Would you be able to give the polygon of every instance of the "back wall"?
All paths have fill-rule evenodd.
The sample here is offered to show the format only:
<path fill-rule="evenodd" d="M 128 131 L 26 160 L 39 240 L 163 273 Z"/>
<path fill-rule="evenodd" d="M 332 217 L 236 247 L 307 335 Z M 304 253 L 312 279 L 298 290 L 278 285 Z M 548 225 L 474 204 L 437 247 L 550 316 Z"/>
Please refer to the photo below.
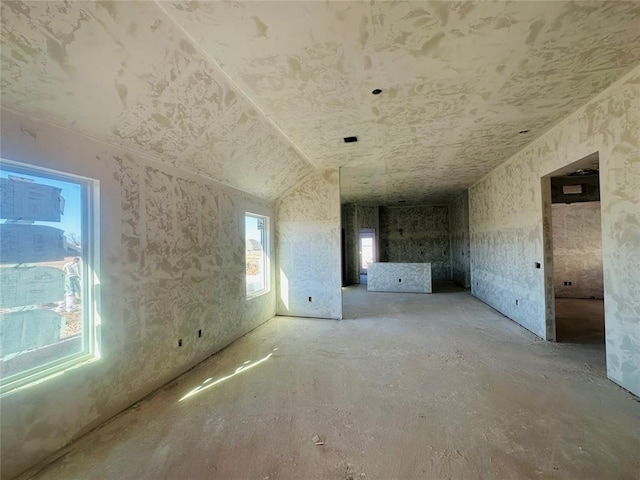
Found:
<path fill-rule="evenodd" d="M 432 281 L 445 281 L 451 279 L 449 206 L 443 205 L 428 205 L 426 206 L 387 207 L 380 207 L 380 262 L 423 263 L 431 263 Z"/>

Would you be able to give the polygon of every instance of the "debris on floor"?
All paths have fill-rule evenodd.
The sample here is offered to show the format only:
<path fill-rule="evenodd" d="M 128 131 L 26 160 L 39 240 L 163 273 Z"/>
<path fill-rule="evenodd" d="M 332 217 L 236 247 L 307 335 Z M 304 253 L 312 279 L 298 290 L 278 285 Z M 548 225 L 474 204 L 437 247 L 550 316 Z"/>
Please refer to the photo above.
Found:
<path fill-rule="evenodd" d="M 314 444 L 319 446 L 324 445 L 325 442 L 322 440 L 321 439 L 318 435 L 314 435 L 312 438 L 312 440 L 314 443 Z"/>
<path fill-rule="evenodd" d="M 355 480 L 364 479 L 367 475 L 363 472 L 359 474 L 357 472 L 353 465 L 349 462 L 347 465 L 347 475 L 345 480 Z"/>

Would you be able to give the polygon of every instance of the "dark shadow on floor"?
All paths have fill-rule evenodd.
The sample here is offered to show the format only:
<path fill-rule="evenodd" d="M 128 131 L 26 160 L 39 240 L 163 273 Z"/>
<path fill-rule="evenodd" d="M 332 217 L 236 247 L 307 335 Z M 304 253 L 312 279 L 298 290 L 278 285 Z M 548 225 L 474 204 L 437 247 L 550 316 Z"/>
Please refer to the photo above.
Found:
<path fill-rule="evenodd" d="M 604 301 L 595 299 L 580 299 L 556 298 L 556 336 L 558 342 L 580 344 L 602 344 L 604 347 L 605 339 L 604 316 Z"/>
<path fill-rule="evenodd" d="M 438 282 L 432 282 L 432 293 L 436 294 L 449 293 L 455 293 L 464 292 L 465 289 L 451 281 L 442 281 Z"/>

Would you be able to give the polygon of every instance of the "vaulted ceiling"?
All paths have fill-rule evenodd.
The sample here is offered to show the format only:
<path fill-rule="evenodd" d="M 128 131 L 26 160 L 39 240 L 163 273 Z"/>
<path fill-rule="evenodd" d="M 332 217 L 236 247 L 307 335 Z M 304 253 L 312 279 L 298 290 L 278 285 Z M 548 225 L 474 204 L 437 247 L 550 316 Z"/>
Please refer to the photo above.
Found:
<path fill-rule="evenodd" d="M 403 199 L 413 203 L 446 202 L 640 63 L 640 3 L 617 1 L 425 2 L 275 1 L 243 2 L 2 2 L 2 103 L 270 199 L 279 195 L 317 166 L 340 166 L 343 202 L 391 204 Z M 358 136 L 358 143 L 344 144 L 344 136 Z"/>

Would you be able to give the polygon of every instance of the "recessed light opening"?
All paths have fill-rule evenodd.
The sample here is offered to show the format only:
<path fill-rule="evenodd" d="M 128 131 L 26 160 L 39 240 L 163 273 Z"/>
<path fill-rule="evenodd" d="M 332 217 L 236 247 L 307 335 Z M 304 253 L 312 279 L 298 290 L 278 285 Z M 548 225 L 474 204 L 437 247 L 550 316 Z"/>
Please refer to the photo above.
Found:
<path fill-rule="evenodd" d="M 348 137 L 344 137 L 344 142 L 347 143 L 353 143 L 358 141 L 357 137 L 355 136 L 352 136 Z"/>
<path fill-rule="evenodd" d="M 528 129 L 524 129 L 526 130 L 522 130 L 517 133 L 521 134 L 525 134 L 530 132 L 530 130 Z"/>
<path fill-rule="evenodd" d="M 377 88 L 375 89 L 371 92 L 374 95 L 378 95 L 383 92 L 382 91 L 382 90 Z"/>

